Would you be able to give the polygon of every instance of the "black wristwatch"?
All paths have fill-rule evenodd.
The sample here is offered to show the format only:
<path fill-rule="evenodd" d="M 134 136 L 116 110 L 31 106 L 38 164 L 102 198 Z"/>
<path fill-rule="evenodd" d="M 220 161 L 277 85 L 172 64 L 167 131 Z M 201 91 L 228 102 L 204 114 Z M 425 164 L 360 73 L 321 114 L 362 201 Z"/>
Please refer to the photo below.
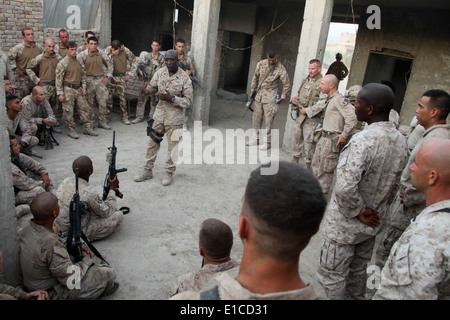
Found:
<path fill-rule="evenodd" d="M 172 102 L 175 102 L 175 96 L 173 95 L 171 99 Z"/>

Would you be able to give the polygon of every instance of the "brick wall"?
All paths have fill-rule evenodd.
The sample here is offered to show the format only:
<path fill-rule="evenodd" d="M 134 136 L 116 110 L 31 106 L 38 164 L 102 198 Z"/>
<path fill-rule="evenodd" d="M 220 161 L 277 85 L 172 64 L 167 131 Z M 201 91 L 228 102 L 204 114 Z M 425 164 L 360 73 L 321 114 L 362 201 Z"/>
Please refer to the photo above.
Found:
<path fill-rule="evenodd" d="M 38 42 L 42 42 L 44 38 L 43 17 L 43 10 L 41 0 L 25 0 L 20 1 L 8 0 L 2 0 L 2 4 L 0 7 L 0 30 L 2 45 L 2 50 L 6 52 L 24 39 L 20 31 L 25 27 L 29 27 L 33 28 L 35 35 L 35 40 Z"/>
<path fill-rule="evenodd" d="M 0 11 L 0 25 L 1 47 L 4 52 L 8 52 L 14 46 L 23 41 L 23 37 L 21 33 L 22 28 L 27 27 L 33 28 L 36 42 L 43 44 L 45 38 L 49 37 L 54 39 L 57 44 L 59 42 L 58 35 L 59 28 L 43 28 L 43 9 L 41 0 L 23 0 L 19 1 L 13 0 L 1 0 Z M 129 95 L 138 96 L 138 90 L 142 83 L 136 76 L 130 79 L 127 91 Z M 79 45 L 84 44 L 84 34 L 86 30 L 69 30 L 70 41 L 75 41 Z M 95 34 L 99 34 L 101 30 L 91 29 Z"/>

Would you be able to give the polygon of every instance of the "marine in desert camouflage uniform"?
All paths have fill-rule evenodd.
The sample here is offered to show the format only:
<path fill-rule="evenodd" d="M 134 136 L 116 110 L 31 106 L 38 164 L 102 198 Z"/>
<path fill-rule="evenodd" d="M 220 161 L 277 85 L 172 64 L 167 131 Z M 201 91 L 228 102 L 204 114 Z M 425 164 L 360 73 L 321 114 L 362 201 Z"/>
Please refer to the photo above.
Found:
<path fill-rule="evenodd" d="M 29 77 L 26 72 L 27 65 L 33 58 L 40 54 L 44 51 L 41 45 L 36 43 L 34 40 L 34 33 L 33 28 L 26 28 L 22 29 L 22 34 L 24 38 L 23 42 L 10 49 L 8 53 L 8 57 L 10 66 L 16 79 L 11 79 L 15 86 L 17 94 L 20 98 L 22 98 L 29 94 L 31 90 L 34 85 Z"/>
<path fill-rule="evenodd" d="M 42 86 L 45 90 L 45 98 L 50 104 L 53 112 L 56 116 L 57 125 L 61 124 L 62 116 L 62 109 L 61 104 L 57 97 L 55 84 L 56 80 L 56 66 L 62 58 L 55 50 L 55 43 L 53 39 L 47 38 L 44 44 L 45 51 L 31 60 L 27 67 L 26 71 L 32 82 L 36 85 Z M 34 71 L 34 70 L 39 69 L 39 78 Z M 61 132 L 58 128 L 55 132 Z"/>
<path fill-rule="evenodd" d="M 109 96 L 107 103 L 108 114 L 107 115 L 108 122 L 113 108 L 113 101 L 114 95 L 118 96 L 120 105 L 122 122 L 126 124 L 130 124 L 128 112 L 126 96 L 127 84 L 137 66 L 135 55 L 118 40 L 113 40 L 110 46 L 105 49 L 106 52 L 110 57 L 113 62 L 113 74 L 108 84 Z"/>
<path fill-rule="evenodd" d="M 15 138 L 10 137 L 11 161 L 11 166 L 13 185 L 14 186 L 15 200 L 16 205 L 25 204 L 30 204 L 35 196 L 46 191 L 53 191 L 53 185 L 45 166 L 32 158 L 20 152 L 22 148 Z"/>
<path fill-rule="evenodd" d="M 232 271 L 222 272 L 215 277 L 216 284 L 210 290 L 208 285 L 200 292 L 186 291 L 173 296 L 171 300 L 228 299 L 238 300 L 249 299 L 296 300 L 300 299 L 309 300 L 327 299 L 318 293 L 312 284 L 305 284 L 299 272 L 299 258 L 302 252 L 308 244 L 312 236 L 318 231 L 327 203 L 317 179 L 305 168 L 296 164 L 282 161 L 277 163 L 277 172 L 273 174 L 263 174 L 268 165 L 263 165 L 251 172 L 242 201 L 242 205 L 239 220 L 239 235 L 244 247 L 237 277 Z M 261 201 L 261 195 L 264 195 L 264 201 Z"/>
<path fill-rule="evenodd" d="M 192 83 L 188 75 L 182 69 L 178 67 L 178 56 L 176 50 L 168 50 L 165 55 L 165 66 L 157 71 L 150 82 L 147 91 L 157 91 L 159 100 L 154 116 L 154 121 L 151 130 L 153 135 L 149 140 L 146 156 L 147 160 L 140 175 L 134 177 L 135 182 L 140 182 L 149 179 L 153 177 L 152 169 L 160 148 L 160 142 L 164 134 L 168 140 L 168 151 L 169 155 L 165 165 L 165 174 L 162 183 L 165 186 L 171 184 L 173 174 L 176 170 L 176 166 L 172 158 L 172 151 L 178 144 L 180 139 L 185 118 L 186 110 L 192 104 L 193 92 Z"/>
<path fill-rule="evenodd" d="M 278 112 L 278 104 L 284 100 L 290 88 L 290 82 L 288 74 L 283 64 L 278 61 L 277 52 L 271 51 L 267 54 L 267 58 L 258 62 L 252 81 L 251 90 L 258 90 L 255 99 L 255 104 L 252 121 L 253 135 L 248 144 L 250 146 L 259 144 L 262 138 L 263 142 L 260 147 L 263 151 L 271 147 L 271 131 L 273 122 L 275 117 Z M 265 137 L 260 137 L 260 131 L 264 119 L 266 132 Z M 282 91 L 277 103 L 275 102 L 280 81 L 282 84 Z"/>
<path fill-rule="evenodd" d="M 50 193 L 42 193 L 33 200 L 30 207 L 34 218 L 20 232 L 20 262 L 24 285 L 29 290 L 46 290 L 51 300 L 82 300 L 93 299 L 110 294 L 118 288 L 118 283 L 115 282 L 116 276 L 114 269 L 95 258 L 87 246 L 83 243 L 83 258 L 76 263 L 72 262 L 64 241 L 53 229 L 53 223 L 59 214 L 58 198 Z M 73 272 L 79 272 L 75 278 Z"/>
<path fill-rule="evenodd" d="M 362 131 L 356 134 L 344 148 L 339 158 L 336 173 L 336 182 L 324 220 L 321 226 L 321 231 L 323 235 L 317 276 L 319 287 L 319 292 L 334 300 L 351 299 L 365 299 L 365 294 L 367 265 L 372 255 L 375 239 L 385 218 L 393 195 L 398 186 L 401 173 L 407 161 L 408 149 L 406 138 L 401 134 L 389 120 L 389 112 L 394 102 L 394 96 L 389 87 L 381 84 L 372 83 L 363 87 L 358 95 L 355 108 L 358 120 L 367 122 L 368 126 Z"/>
<path fill-rule="evenodd" d="M 86 50 L 88 50 L 88 38 L 94 36 L 95 38 L 95 33 L 91 31 L 86 31 L 84 35 L 85 42 L 77 48 L 77 54 L 78 54 Z"/>
<path fill-rule="evenodd" d="M 39 143 L 39 139 L 32 134 L 30 127 L 29 127 L 25 118 L 22 113 L 22 109 L 23 110 L 21 101 L 19 97 L 14 95 L 10 95 L 6 97 L 6 106 L 7 110 L 6 117 L 6 127 L 10 135 L 15 136 L 19 140 L 21 145 L 25 148 L 30 150 Z"/>
<path fill-rule="evenodd" d="M 194 76 L 196 72 L 195 63 L 193 58 L 185 53 L 185 40 L 180 38 L 175 41 L 177 42 L 176 43 L 175 48 L 178 54 L 178 63 L 184 70 L 188 75 L 192 75 Z"/>
<path fill-rule="evenodd" d="M 178 54 L 178 63 L 181 68 L 185 71 L 187 75 L 191 77 L 195 77 L 196 73 L 196 69 L 194 59 L 185 52 L 186 42 L 183 38 L 177 38 L 175 45 L 175 49 Z M 187 130 L 187 123 L 189 118 L 193 119 L 192 108 L 186 111 L 185 122 L 183 126 L 183 129 Z M 193 91 L 194 89 L 194 82 L 193 84 Z"/>
<path fill-rule="evenodd" d="M 107 85 L 112 76 L 114 66 L 111 59 L 104 50 L 98 48 L 98 39 L 95 37 L 89 37 L 88 40 L 89 49 L 81 52 L 77 56 L 77 58 L 81 63 L 86 75 L 86 81 L 87 87 L 86 98 L 91 108 L 92 116 L 94 115 L 94 100 L 96 100 L 98 104 L 98 126 L 105 129 L 112 129 L 108 124 L 110 114 L 108 110 L 107 103 L 109 96 L 109 92 Z"/>
<path fill-rule="evenodd" d="M 35 291 L 27 293 L 20 288 L 16 288 L 12 286 L 5 284 L 0 284 L 0 300 L 49 300 L 48 294 L 44 291 Z M 0 249 L 0 272 L 2 272 L 3 260 L 2 252 Z"/>
<path fill-rule="evenodd" d="M 56 78 L 55 82 L 58 98 L 62 102 L 63 116 L 65 122 L 68 129 L 68 135 L 74 139 L 78 139 L 79 137 L 76 131 L 76 125 L 74 119 L 74 108 L 76 107 L 79 116 L 84 128 L 83 133 L 90 135 L 99 135 L 93 131 L 93 112 L 88 103 L 85 97 L 86 93 L 86 80 L 84 68 L 76 56 L 76 42 L 69 42 L 68 47 L 68 55 L 58 63 L 56 70 Z"/>
<path fill-rule="evenodd" d="M 38 127 L 45 125 L 45 126 L 52 127 L 56 124 L 56 120 L 54 116 L 53 111 L 48 101 L 46 100 L 44 87 L 39 86 L 35 86 L 32 90 L 32 94 L 27 96 L 21 101 L 22 105 L 22 113 L 26 121 L 32 135 L 35 136 L 38 131 Z M 47 115 L 44 119 L 43 114 Z"/>
<path fill-rule="evenodd" d="M 362 87 L 359 85 L 354 85 L 350 87 L 345 91 L 345 98 L 347 98 L 352 105 L 355 106 L 357 96 Z M 365 123 L 366 122 L 361 121 L 357 121 L 357 124 L 354 128 L 350 134 L 350 136 L 352 136 L 357 133 L 364 129 Z"/>
<path fill-rule="evenodd" d="M 417 154 L 421 147 L 427 142 L 438 139 L 450 139 L 450 125 L 445 122 L 450 110 L 450 97 L 448 93 L 442 90 L 429 90 L 423 94 L 416 111 L 418 122 L 426 129 L 422 137 L 416 144 L 409 157 L 408 162 L 402 173 L 400 182 L 401 184 L 391 205 L 388 213 L 389 219 L 381 238 L 381 241 L 376 251 L 376 263 L 381 269 L 391 251 L 392 247 L 410 223 L 426 206 L 425 196 L 412 185 L 411 172 L 409 168 L 414 161 Z"/>
<path fill-rule="evenodd" d="M 307 108 L 316 104 L 319 100 L 321 93 L 319 86 L 321 80 L 323 76 L 320 74 L 321 68 L 320 60 L 314 59 L 309 62 L 309 66 L 308 70 L 309 74 L 303 81 L 296 96 L 291 99 L 291 105 L 292 111 L 296 111 L 297 115 L 293 129 L 292 148 L 292 161 L 298 163 L 303 153 L 305 165 L 310 170 L 311 163 L 315 148 L 314 137 L 314 132 L 320 122 L 322 112 L 319 113 L 310 118 L 306 114 L 300 113 L 300 107 Z"/>
<path fill-rule="evenodd" d="M 199 252 L 203 259 L 203 264 L 201 269 L 196 271 L 184 274 L 179 276 L 176 281 L 170 292 L 170 296 L 185 291 L 200 291 L 216 274 L 239 266 L 239 263 L 230 257 L 231 251 L 233 244 L 233 234 L 231 228 L 225 223 L 217 219 L 210 218 L 202 222 L 199 234 Z"/>
<path fill-rule="evenodd" d="M 142 86 L 139 91 L 139 95 L 138 100 L 136 107 L 136 118 L 131 122 L 134 124 L 138 123 L 144 120 L 145 107 L 149 96 L 150 98 L 150 105 L 149 118 L 153 117 L 158 101 L 157 97 L 156 92 L 152 92 L 148 93 L 146 89 L 155 72 L 159 69 L 164 66 L 164 56 L 159 52 L 160 44 L 158 40 L 153 40 L 151 45 L 152 51 L 150 52 L 142 52 L 138 59 L 137 58 L 138 68 L 137 73 L 140 79 L 143 79 L 144 75 L 140 68 L 144 67 L 147 76 L 146 80 Z"/>
<path fill-rule="evenodd" d="M 324 101 L 304 110 L 310 118 L 325 108 L 322 129 L 322 134 L 316 145 L 316 148 L 312 160 L 311 168 L 313 173 L 319 181 L 322 187 L 324 193 L 328 193 L 332 183 L 334 174 L 338 160 L 341 147 L 349 141 L 351 132 L 357 124 L 357 119 L 355 113 L 355 109 L 352 104 L 337 91 L 338 79 L 333 75 L 326 75 L 321 79 L 320 88 L 322 92 L 328 96 Z"/>
<path fill-rule="evenodd" d="M 424 144 L 418 152 L 414 162 L 410 165 L 412 185 L 426 195 L 426 207 L 411 222 L 399 239 L 394 244 L 388 259 L 381 273 L 381 283 L 373 299 L 430 300 L 446 300 L 450 299 L 450 199 L 450 163 L 449 159 L 450 149 L 450 139 L 438 139 Z"/>
<path fill-rule="evenodd" d="M 60 41 L 60 42 L 55 49 L 55 53 L 56 51 L 63 59 L 67 54 L 67 47 L 69 40 L 69 34 L 67 30 L 65 29 L 60 29 L 58 33 L 58 37 Z"/>
<path fill-rule="evenodd" d="M 79 168 L 79 176 L 78 181 L 80 200 L 85 203 L 85 213 L 81 219 L 81 224 L 82 230 L 90 241 L 100 240 L 105 238 L 117 230 L 123 221 L 123 215 L 122 211 L 118 210 L 115 191 L 118 186 L 117 176 L 110 184 L 110 190 L 105 201 L 89 184 L 89 178 L 93 171 L 92 160 L 86 156 L 82 156 L 74 160 L 73 165 L 73 170 Z M 62 233 L 67 232 L 70 224 L 69 210 L 71 201 L 75 190 L 75 176 L 71 176 L 63 180 L 56 192 L 59 200 L 61 212 L 59 216 L 55 221 L 55 225 Z"/>

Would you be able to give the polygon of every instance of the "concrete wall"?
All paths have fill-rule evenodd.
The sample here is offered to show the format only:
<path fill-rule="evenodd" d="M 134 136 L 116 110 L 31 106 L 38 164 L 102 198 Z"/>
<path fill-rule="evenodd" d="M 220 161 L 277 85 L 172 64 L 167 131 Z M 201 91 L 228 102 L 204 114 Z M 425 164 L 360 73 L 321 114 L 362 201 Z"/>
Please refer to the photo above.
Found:
<path fill-rule="evenodd" d="M 393 8 L 387 8 L 382 11 L 381 29 L 368 30 L 365 24 L 360 24 L 357 36 L 355 50 L 352 61 L 352 68 L 349 78 L 347 87 L 357 84 L 362 86 L 369 56 L 371 50 L 382 53 L 390 53 L 413 57 L 411 72 L 404 99 L 401 105 L 400 119 L 402 124 L 408 125 L 415 114 L 417 104 L 422 94 L 429 89 L 442 89 L 450 92 L 450 78 L 447 76 L 450 70 L 450 40 L 448 33 L 450 26 L 448 18 L 448 11 L 416 10 L 407 9 L 397 10 Z"/>
<path fill-rule="evenodd" d="M 15 286 L 21 285 L 22 280 L 19 262 L 19 252 L 20 248 L 17 233 L 18 222 L 15 216 L 15 211 L 14 207 L 15 203 L 10 162 L 9 143 L 9 138 L 6 127 L 6 111 L 5 107 L 0 107 L 0 150 L 3 150 L 0 154 L 0 249 L 3 254 L 3 271 L 0 277 L 0 282 Z M 1 37 L 0 50 L 6 52 L 22 40 L 21 29 L 30 26 L 34 29 L 36 41 L 42 41 L 43 37 L 42 6 L 40 0 L 24 1 L 15 1 L 3 0 L 0 9 L 0 31 Z M 1 80 L 0 87 L 0 101 L 5 101 L 4 88 L 4 84 Z M 6 66 L 3 59 L 0 62 L 0 75 L 4 77 Z"/>
<path fill-rule="evenodd" d="M 43 23 L 43 12 L 41 0 L 17 1 L 19 0 L 2 0 L 0 7 L 0 31 L 2 46 L 2 50 L 6 52 L 17 44 L 23 39 L 21 32 L 22 28 L 27 27 L 31 27 L 34 29 L 35 39 L 38 42 L 42 42 L 44 37 L 43 30 L 44 30 Z"/>
<path fill-rule="evenodd" d="M 257 17 L 256 26 L 256 30 L 253 41 L 254 45 L 249 72 L 249 86 L 250 86 L 257 62 L 266 58 L 268 51 L 272 49 L 277 52 L 279 61 L 285 66 L 288 72 L 291 84 L 294 78 L 295 66 L 298 50 L 301 28 L 303 17 L 304 3 L 281 3 L 278 7 L 274 6 L 259 7 Z"/>

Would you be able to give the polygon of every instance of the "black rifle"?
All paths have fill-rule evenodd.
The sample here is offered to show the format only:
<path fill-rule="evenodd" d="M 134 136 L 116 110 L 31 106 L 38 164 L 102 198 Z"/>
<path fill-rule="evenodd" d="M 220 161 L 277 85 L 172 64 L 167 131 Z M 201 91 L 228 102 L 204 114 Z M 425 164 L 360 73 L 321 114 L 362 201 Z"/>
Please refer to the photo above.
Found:
<path fill-rule="evenodd" d="M 46 150 L 53 149 L 53 143 L 54 143 L 59 146 L 59 144 L 56 140 L 53 135 L 53 128 L 49 126 L 47 126 L 43 121 L 39 129 L 38 133 L 39 141 L 40 139 L 39 145 L 44 145 L 45 143 L 46 149 L 45 147 Z M 43 105 L 40 105 L 42 119 L 47 119 L 48 115 L 47 111 Z M 53 116 L 49 119 L 53 120 Z"/>
<path fill-rule="evenodd" d="M 22 147 L 21 152 L 22 153 L 26 155 L 31 157 L 31 156 L 42 159 L 42 157 L 38 155 L 31 151 L 31 149 L 22 142 L 20 142 L 20 143 Z"/>
<path fill-rule="evenodd" d="M 245 118 L 246 115 L 249 110 L 253 112 L 253 109 L 251 107 L 254 101 L 256 96 L 257 90 L 253 90 L 249 98 L 249 99 L 246 104 L 246 108 L 242 118 Z"/>
<path fill-rule="evenodd" d="M 21 153 L 22 153 L 28 156 L 33 156 L 42 159 L 42 157 L 32 152 L 32 150 L 26 145 L 21 141 L 20 137 L 16 134 L 8 127 L 7 126 L 7 130 L 12 137 L 13 135 L 16 140 L 21 146 Z"/>
<path fill-rule="evenodd" d="M 154 124 L 154 119 L 151 117 L 150 117 L 147 122 L 147 136 L 148 136 L 154 141 L 159 144 L 162 142 L 164 136 L 165 135 L 158 132 L 152 128 L 153 122 Z"/>
<path fill-rule="evenodd" d="M 142 72 L 143 76 L 143 81 L 146 82 L 149 80 L 148 77 L 148 75 L 145 69 L 150 63 L 150 61 L 148 61 L 143 64 L 138 65 L 138 70 L 140 70 Z"/>
<path fill-rule="evenodd" d="M 246 104 L 246 108 L 242 118 L 244 118 L 247 113 L 249 110 L 253 112 L 253 110 L 251 107 L 256 97 L 257 92 L 259 91 L 263 83 L 269 74 L 271 74 L 276 67 L 278 63 L 277 61 L 270 69 L 269 71 L 256 89 L 252 90 L 250 97 Z"/>
<path fill-rule="evenodd" d="M 85 205 L 80 199 L 78 188 L 78 173 L 79 169 L 77 168 L 75 171 L 75 184 L 76 182 L 75 192 L 69 206 L 69 221 L 70 223 L 67 236 L 67 240 L 66 244 L 68 252 L 70 252 L 74 258 L 75 262 L 77 262 L 83 259 L 83 254 L 81 238 L 82 229 L 81 228 L 81 215 L 85 213 Z M 72 243 L 73 239 L 75 242 L 75 248 L 72 248 Z"/>
<path fill-rule="evenodd" d="M 90 242 L 82 230 L 81 221 L 81 216 L 85 214 L 85 204 L 81 201 L 78 188 L 78 176 L 79 170 L 77 167 L 75 170 L 75 184 L 76 182 L 75 192 L 69 206 L 69 219 L 70 223 L 67 235 L 67 240 L 66 245 L 67 251 L 73 256 L 75 263 L 83 259 L 82 239 L 92 252 L 99 258 L 108 264 L 109 264 L 101 255 L 97 250 Z M 74 248 L 72 248 L 72 241 L 76 242 Z"/>
<path fill-rule="evenodd" d="M 105 178 L 103 192 L 103 199 L 104 201 L 107 197 L 110 190 L 110 186 L 108 180 L 108 176 L 112 181 L 117 174 L 118 173 L 127 171 L 127 168 L 117 169 L 116 168 L 116 162 L 117 148 L 115 145 L 115 131 L 113 131 L 113 139 L 112 146 L 107 149 L 110 150 L 110 155 L 111 159 L 108 159 L 109 165 L 108 171 Z M 119 187 L 118 185 L 115 191 L 117 197 L 122 198 L 123 198 L 123 194 L 119 191 Z"/>
<path fill-rule="evenodd" d="M 200 83 L 196 78 L 196 77 L 191 74 L 189 74 L 189 76 L 193 84 L 196 85 L 202 89 L 204 88 L 200 85 Z M 181 62 L 179 62 L 178 65 L 183 71 L 186 71 L 187 70 L 187 66 Z"/>

